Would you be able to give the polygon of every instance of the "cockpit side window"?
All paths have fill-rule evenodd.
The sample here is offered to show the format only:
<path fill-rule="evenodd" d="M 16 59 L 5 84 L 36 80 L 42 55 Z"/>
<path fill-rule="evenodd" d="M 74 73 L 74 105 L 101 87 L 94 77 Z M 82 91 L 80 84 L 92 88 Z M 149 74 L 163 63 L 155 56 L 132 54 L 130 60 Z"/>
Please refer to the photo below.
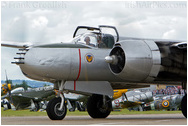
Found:
<path fill-rule="evenodd" d="M 95 44 L 96 44 L 96 40 L 97 39 L 90 36 L 86 36 L 84 39 L 84 40 L 87 46 L 88 45 L 93 47 L 97 46 Z M 93 43 L 94 43 L 95 43 L 94 45 Z M 91 42 L 91 40 L 92 40 L 92 41 Z"/>
<path fill-rule="evenodd" d="M 108 48 L 112 48 L 115 42 L 115 41 L 113 36 L 109 34 L 104 34 L 102 37 L 102 41 L 106 46 Z"/>

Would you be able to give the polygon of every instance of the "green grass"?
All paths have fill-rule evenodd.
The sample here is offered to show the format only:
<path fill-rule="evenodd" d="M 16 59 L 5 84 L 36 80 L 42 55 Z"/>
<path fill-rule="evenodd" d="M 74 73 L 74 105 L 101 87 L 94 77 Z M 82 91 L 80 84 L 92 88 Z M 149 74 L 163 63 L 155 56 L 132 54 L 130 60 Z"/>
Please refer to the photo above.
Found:
<path fill-rule="evenodd" d="M 3 108 L 1 108 L 1 116 L 3 117 L 18 116 L 47 116 L 46 112 L 30 112 L 30 110 L 16 110 L 18 111 L 9 110 L 3 111 Z M 112 110 L 111 115 L 123 115 L 138 114 L 174 114 L 181 113 L 181 111 L 142 111 L 144 112 L 136 111 L 130 111 L 126 109 L 122 109 L 121 111 L 113 111 Z M 88 113 L 86 112 L 82 112 L 78 111 L 72 112 L 67 111 L 67 115 L 70 116 L 75 116 L 88 115 Z"/>
<path fill-rule="evenodd" d="M 120 112 L 116 111 L 111 112 L 112 115 L 126 115 L 141 114 L 174 114 L 183 113 L 180 111 L 153 111 L 155 110 L 147 111 L 130 111 L 127 109 L 121 109 L 121 111 Z"/>
<path fill-rule="evenodd" d="M 1 116 L 3 117 L 18 116 L 47 116 L 46 112 L 30 112 L 30 110 L 16 110 L 18 111 L 8 110 L 4 111 L 2 107 L 1 110 Z"/>

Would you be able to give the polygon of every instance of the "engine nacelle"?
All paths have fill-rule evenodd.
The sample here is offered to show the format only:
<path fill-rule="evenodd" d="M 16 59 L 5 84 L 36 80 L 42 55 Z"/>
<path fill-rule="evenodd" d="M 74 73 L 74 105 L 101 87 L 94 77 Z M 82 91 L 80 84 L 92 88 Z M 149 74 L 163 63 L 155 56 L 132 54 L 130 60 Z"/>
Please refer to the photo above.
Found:
<path fill-rule="evenodd" d="M 161 60 L 160 52 L 158 47 L 154 41 L 148 40 L 126 40 L 118 43 L 115 46 L 110 53 L 110 56 L 108 56 L 104 59 L 109 63 L 109 66 L 113 74 L 114 74 L 120 78 L 127 81 L 143 81 L 145 82 L 152 81 L 156 78 L 158 73 L 159 73 Z"/>

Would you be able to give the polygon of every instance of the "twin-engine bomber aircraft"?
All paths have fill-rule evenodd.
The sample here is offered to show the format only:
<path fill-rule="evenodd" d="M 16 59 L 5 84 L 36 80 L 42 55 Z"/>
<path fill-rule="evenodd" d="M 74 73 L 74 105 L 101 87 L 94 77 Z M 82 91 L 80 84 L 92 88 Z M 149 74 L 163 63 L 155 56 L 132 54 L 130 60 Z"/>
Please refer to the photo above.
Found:
<path fill-rule="evenodd" d="M 100 25 L 99 28 L 83 26 L 78 26 L 73 36 L 72 43 L 62 43 L 52 44 L 34 45 L 28 44 L 2 43 L 2 46 L 14 47 L 19 48 L 18 57 L 14 57 L 19 61 L 11 62 L 19 65 L 24 75 L 32 79 L 42 81 L 46 81 L 54 83 L 54 86 L 57 96 L 48 103 L 47 109 L 47 113 L 50 119 L 55 120 L 60 120 L 65 117 L 67 110 L 64 95 L 65 92 L 73 92 L 86 95 L 90 95 L 87 105 L 87 111 L 92 118 L 106 118 L 110 113 L 112 109 L 112 103 L 113 89 L 124 89 L 145 87 L 151 84 L 160 84 L 181 85 L 185 90 L 187 83 L 187 43 L 181 41 L 165 40 L 145 39 L 120 37 L 115 27 L 111 26 Z M 185 95 L 181 103 L 184 116 L 187 116 L 187 95 Z M 108 34 L 102 32 L 106 29 L 113 30 L 116 35 Z M 77 35 L 80 30 L 86 30 L 89 32 Z"/>

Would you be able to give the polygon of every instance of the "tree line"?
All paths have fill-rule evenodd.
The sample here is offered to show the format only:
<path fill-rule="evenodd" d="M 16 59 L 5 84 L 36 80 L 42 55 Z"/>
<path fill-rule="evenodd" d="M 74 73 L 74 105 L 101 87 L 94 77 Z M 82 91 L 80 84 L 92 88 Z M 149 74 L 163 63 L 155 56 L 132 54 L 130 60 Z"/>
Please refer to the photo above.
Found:
<path fill-rule="evenodd" d="M 26 90 L 29 88 L 33 88 L 27 84 L 29 83 L 27 83 L 24 79 L 21 84 L 17 84 L 13 85 L 12 80 L 6 80 L 5 83 L 7 83 L 7 82 L 13 86 L 11 86 L 13 90 L 14 89 L 19 87 L 23 87 L 25 91 Z M 49 86 L 48 84 L 44 84 L 44 87 Z"/>

